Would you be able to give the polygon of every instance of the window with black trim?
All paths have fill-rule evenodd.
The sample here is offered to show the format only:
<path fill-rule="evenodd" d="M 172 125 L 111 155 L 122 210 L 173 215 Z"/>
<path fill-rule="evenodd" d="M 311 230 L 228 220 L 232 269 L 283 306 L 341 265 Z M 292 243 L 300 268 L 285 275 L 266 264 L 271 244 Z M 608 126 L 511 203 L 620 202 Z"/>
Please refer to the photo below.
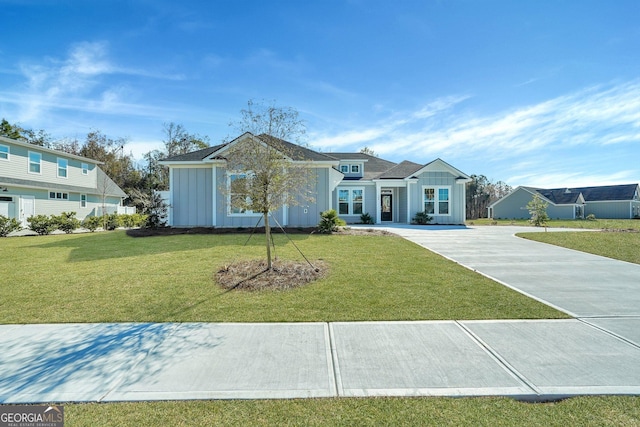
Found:
<path fill-rule="evenodd" d="M 341 215 L 360 215 L 363 213 L 364 203 L 364 188 L 338 188 L 338 213 Z"/>
<path fill-rule="evenodd" d="M 51 191 L 49 193 L 49 199 L 62 200 L 68 200 L 69 198 L 69 194 L 65 192 L 61 192 Z"/>

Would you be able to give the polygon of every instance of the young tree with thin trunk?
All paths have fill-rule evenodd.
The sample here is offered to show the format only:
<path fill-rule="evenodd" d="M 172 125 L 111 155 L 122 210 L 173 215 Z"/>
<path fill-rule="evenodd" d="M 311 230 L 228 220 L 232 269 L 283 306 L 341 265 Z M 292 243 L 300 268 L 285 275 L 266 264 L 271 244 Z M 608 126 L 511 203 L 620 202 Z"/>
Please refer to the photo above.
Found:
<path fill-rule="evenodd" d="M 314 200 L 309 186 L 314 176 L 313 169 L 308 167 L 308 160 L 304 155 L 304 148 L 291 142 L 299 142 L 305 131 L 303 123 L 298 116 L 298 112 L 291 108 L 260 104 L 249 101 L 246 109 L 241 110 L 241 120 L 235 124 L 236 129 L 245 133 L 235 144 L 231 144 L 230 148 L 226 154 L 227 168 L 229 175 L 229 187 L 224 190 L 229 192 L 230 207 L 241 212 L 251 211 L 262 214 L 265 230 L 267 261 L 267 269 L 272 269 L 271 245 L 271 229 L 269 214 L 284 207 Z"/>
<path fill-rule="evenodd" d="M 529 201 L 526 207 L 529 212 L 531 216 L 529 221 L 535 226 L 540 226 L 545 225 L 549 218 L 546 210 L 548 206 L 548 203 L 544 201 L 538 193 L 534 193 L 534 195 L 531 201 Z"/>

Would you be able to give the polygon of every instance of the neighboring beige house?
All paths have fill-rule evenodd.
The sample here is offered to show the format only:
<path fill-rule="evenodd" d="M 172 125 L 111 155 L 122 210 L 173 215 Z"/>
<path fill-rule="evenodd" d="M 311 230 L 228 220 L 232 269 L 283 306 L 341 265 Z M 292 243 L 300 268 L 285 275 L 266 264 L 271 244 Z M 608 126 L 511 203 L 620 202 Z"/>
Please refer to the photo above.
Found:
<path fill-rule="evenodd" d="M 553 219 L 575 219 L 584 218 L 589 215 L 604 219 L 623 219 L 640 218 L 640 186 L 636 184 L 567 188 L 545 189 L 521 186 L 516 188 L 509 194 L 490 205 L 488 214 L 490 218 L 499 219 L 516 219 L 529 218 L 529 213 L 525 206 L 532 199 L 534 194 L 540 195 L 543 200 L 548 203 L 547 212 L 548 216 Z"/>
<path fill-rule="evenodd" d="M 81 220 L 89 216 L 101 215 L 104 207 L 107 213 L 117 212 L 122 205 L 122 200 L 128 196 L 99 167 L 100 162 L 85 157 L 77 156 L 0 136 L 0 215 L 18 219 L 23 227 L 27 227 L 27 217 L 40 214 L 49 215 L 72 211 L 77 213 L 77 218 Z"/>
<path fill-rule="evenodd" d="M 368 213 L 376 224 L 393 223 L 410 223 L 416 213 L 426 211 L 433 217 L 433 224 L 464 224 L 466 208 L 465 185 L 471 178 L 439 158 L 424 165 L 406 161 L 398 164 L 362 153 L 320 153 L 285 141 L 281 141 L 287 148 L 292 162 L 299 162 L 314 170 L 314 202 L 285 207 L 273 213 L 282 226 L 309 227 L 317 225 L 322 211 L 334 208 L 347 223 L 358 223 L 362 214 Z M 159 163 L 169 167 L 170 189 L 162 194 L 170 206 L 169 225 L 177 227 L 254 227 L 261 215 L 248 211 L 240 211 L 231 208 L 222 188 L 234 179 L 234 172 L 226 170 L 225 152 L 234 145 L 241 144 L 248 138 L 256 138 L 265 144 L 269 139 L 246 133 L 228 143 L 165 159 Z"/>

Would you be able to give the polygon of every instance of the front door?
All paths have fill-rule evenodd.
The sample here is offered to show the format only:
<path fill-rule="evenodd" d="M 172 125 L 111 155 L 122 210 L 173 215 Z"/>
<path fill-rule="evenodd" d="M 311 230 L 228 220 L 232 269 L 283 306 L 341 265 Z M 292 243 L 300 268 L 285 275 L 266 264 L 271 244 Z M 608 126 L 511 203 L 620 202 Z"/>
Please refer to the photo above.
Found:
<path fill-rule="evenodd" d="M 27 218 L 35 215 L 35 200 L 34 196 L 22 196 L 20 199 L 20 220 L 23 227 L 28 227 Z"/>
<path fill-rule="evenodd" d="M 388 222 L 393 221 L 393 216 L 392 211 L 393 213 L 392 194 L 382 194 L 381 197 L 381 221 L 386 221 Z"/>

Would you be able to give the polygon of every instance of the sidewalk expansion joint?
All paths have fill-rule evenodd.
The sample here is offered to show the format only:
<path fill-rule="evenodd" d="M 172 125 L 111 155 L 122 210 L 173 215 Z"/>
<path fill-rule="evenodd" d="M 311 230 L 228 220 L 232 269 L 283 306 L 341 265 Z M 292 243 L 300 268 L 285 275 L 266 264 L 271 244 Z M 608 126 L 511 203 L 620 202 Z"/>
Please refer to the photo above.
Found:
<path fill-rule="evenodd" d="M 493 358 L 500 366 L 521 382 L 539 396 L 543 393 L 538 388 L 513 366 L 496 351 L 468 328 L 460 321 L 455 320 L 454 322 L 478 345 L 487 352 L 489 356 Z"/>

